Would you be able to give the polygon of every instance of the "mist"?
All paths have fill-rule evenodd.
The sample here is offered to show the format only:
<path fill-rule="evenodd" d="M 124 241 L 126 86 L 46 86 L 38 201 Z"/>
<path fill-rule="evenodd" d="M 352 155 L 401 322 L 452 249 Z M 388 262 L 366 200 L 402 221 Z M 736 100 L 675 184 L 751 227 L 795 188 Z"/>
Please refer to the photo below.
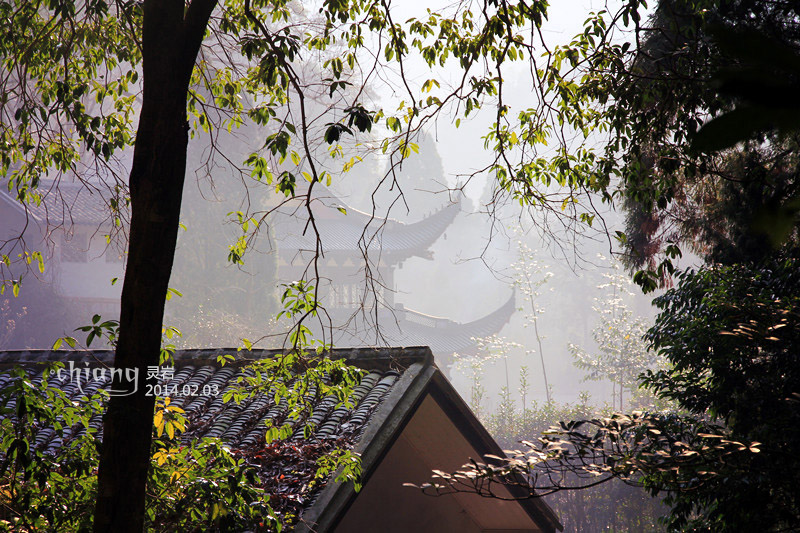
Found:
<path fill-rule="evenodd" d="M 576 366 L 576 353 L 597 354 L 601 351 L 594 337 L 603 311 L 617 305 L 631 311 L 631 321 L 652 322 L 651 297 L 629 284 L 615 256 L 614 230 L 621 229 L 622 217 L 607 205 L 592 229 L 566 225 L 555 214 L 517 206 L 482 171 L 489 157 L 482 140 L 493 117 L 481 113 L 458 127 L 444 117 L 431 124 L 413 139 L 420 152 L 400 162 L 371 150 L 347 173 L 338 173 L 320 196 L 321 211 L 341 207 L 351 219 L 358 210 L 366 215 L 351 224 L 366 221 L 366 232 L 377 244 L 363 257 L 358 242 L 348 242 L 350 270 L 320 262 L 318 281 L 322 306 L 331 310 L 342 307 L 341 284 L 353 287 L 345 312 L 333 313 L 313 326 L 316 334 L 338 345 L 408 344 L 398 312 L 441 319 L 438 325 L 467 325 L 491 314 L 512 300 L 516 311 L 488 336 L 468 335 L 473 345 L 463 353 L 436 353 L 437 361 L 466 399 L 477 385 L 486 390 L 474 406 L 489 412 L 497 407 L 504 386 L 516 400 L 576 402 L 585 390 L 596 405 L 615 404 L 616 386 L 604 376 Z M 306 251 L 293 249 L 287 237 L 308 231 L 308 218 L 290 203 L 267 216 L 284 198 L 249 177 L 239 165 L 251 151 L 261 149 L 267 134 L 251 124 L 211 142 L 201 134 L 191 141 L 181 231 L 165 325 L 181 332 L 169 341 L 179 347 L 241 347 L 243 339 L 264 347 L 283 347 L 288 324 L 276 322 L 286 285 L 308 275 Z M 39 238 L 48 257 L 61 259 L 43 274 L 28 276 L 29 293 L 42 292 L 57 304 L 5 299 L 5 313 L 18 330 L 4 335 L 7 348 L 50 347 L 55 336 L 76 335 L 74 329 L 90 323 L 94 314 L 114 320 L 124 262 L 109 259 L 124 248 L 124 234 L 108 241 L 109 222 L 90 217 L 86 220 L 61 220 L 55 228 L 41 227 Z M 388 264 L 380 244 L 389 231 L 384 222 L 424 225 L 427 218 L 457 202 L 458 214 L 430 244 Z M 591 2 L 556 6 L 545 29 L 558 42 L 579 29 Z M 237 212 L 263 218 L 240 265 L 230 262 L 231 248 L 241 236 Z M 524 102 L 531 88 L 522 82 L 508 84 L 507 100 L 515 104 Z M 39 313 L 48 316 L 47 327 L 21 334 L 24 322 Z M 109 200 L 101 194 L 80 193 L 79 200 L 100 207 Z M 375 90 L 369 97 L 384 104 L 399 96 Z M 419 64 L 411 64 L 411 79 L 429 75 Z M 521 390 L 520 371 L 527 368 L 528 384 Z M 620 287 L 609 289 L 609 276 L 617 276 Z M 70 249 L 76 249 L 81 258 L 69 258 Z M 533 295 L 523 284 L 536 285 Z M 333 245 L 322 240 L 322 252 Z"/>

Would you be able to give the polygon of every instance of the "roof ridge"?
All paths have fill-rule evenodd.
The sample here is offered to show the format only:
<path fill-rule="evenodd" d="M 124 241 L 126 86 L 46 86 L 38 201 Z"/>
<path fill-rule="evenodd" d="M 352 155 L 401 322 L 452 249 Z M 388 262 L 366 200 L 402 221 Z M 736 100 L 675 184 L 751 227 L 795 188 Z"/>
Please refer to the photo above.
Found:
<path fill-rule="evenodd" d="M 417 346 L 400 348 L 335 348 L 325 353 L 334 359 L 346 359 L 353 364 L 365 368 L 387 370 L 407 367 L 416 362 L 432 362 L 432 356 L 429 347 Z M 34 365 L 55 362 L 85 362 L 112 366 L 115 352 L 111 349 L 79 350 L 25 349 L 27 350 L 0 350 L 0 369 L 18 364 Z M 288 352 L 282 349 L 260 349 L 242 350 L 235 348 L 198 348 L 176 350 L 173 356 L 176 367 L 191 365 L 201 366 L 205 365 L 218 366 L 217 357 L 224 355 L 234 355 L 236 360 L 227 364 L 234 366 L 242 366 L 248 362 L 283 354 Z"/>

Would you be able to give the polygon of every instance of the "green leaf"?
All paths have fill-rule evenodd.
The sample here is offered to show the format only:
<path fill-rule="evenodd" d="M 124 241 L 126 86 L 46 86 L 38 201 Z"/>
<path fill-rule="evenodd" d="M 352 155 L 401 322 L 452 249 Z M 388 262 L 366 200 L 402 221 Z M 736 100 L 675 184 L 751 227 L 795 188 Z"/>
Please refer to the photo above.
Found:
<path fill-rule="evenodd" d="M 172 296 L 174 295 L 180 297 L 184 296 L 183 295 L 183 294 L 177 290 L 173 288 L 168 288 L 167 291 L 166 295 L 166 299 L 167 301 L 171 300 Z"/>
<path fill-rule="evenodd" d="M 786 109 L 749 106 L 742 106 L 716 117 L 705 124 L 693 137 L 691 141 L 691 149 L 700 152 L 714 152 L 733 147 L 737 143 L 750 139 L 759 133 L 775 129 L 788 131 L 800 127 L 800 109 Z"/>
<path fill-rule="evenodd" d="M 798 222 L 798 214 L 800 214 L 800 195 L 787 201 L 777 206 L 771 206 L 760 209 L 756 214 L 752 223 L 752 228 L 754 232 L 759 233 L 768 237 L 772 245 L 773 249 L 777 249 L 789 240 L 790 236 L 797 226 Z"/>

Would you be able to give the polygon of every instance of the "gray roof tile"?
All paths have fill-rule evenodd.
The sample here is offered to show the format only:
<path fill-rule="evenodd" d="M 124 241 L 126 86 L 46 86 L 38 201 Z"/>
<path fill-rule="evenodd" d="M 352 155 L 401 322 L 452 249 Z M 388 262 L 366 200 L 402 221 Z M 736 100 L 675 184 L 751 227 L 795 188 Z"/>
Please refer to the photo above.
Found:
<path fill-rule="evenodd" d="M 162 391 L 166 390 L 171 398 L 171 404 L 183 408 L 189 424 L 181 439 L 185 442 L 198 438 L 209 437 L 220 438 L 231 447 L 244 448 L 263 445 L 267 420 L 276 425 L 283 423 L 286 413 L 286 400 L 282 399 L 276 404 L 272 395 L 260 394 L 246 399 L 240 404 L 222 401 L 224 391 L 236 385 L 237 379 L 245 374 L 241 364 L 235 363 L 221 367 L 206 363 L 225 350 L 188 350 L 177 352 L 175 356 L 176 366 L 172 380 L 159 382 Z M 396 370 L 387 364 L 388 358 L 379 369 L 373 369 L 363 377 L 344 405 L 339 405 L 334 396 L 317 399 L 308 418 L 294 422 L 293 439 L 298 440 L 305 436 L 308 425 L 311 440 L 349 438 L 359 435 L 372 413 L 397 380 L 403 369 Z M 0 387 L 5 386 L 11 378 L 6 370 L 16 364 L 21 364 L 40 382 L 46 363 L 53 361 L 72 361 L 76 368 L 100 369 L 100 364 L 110 362 L 111 352 L 106 350 L 85 352 L 32 350 L 0 352 Z M 75 381 L 69 373 L 66 367 L 60 379 L 54 375 L 49 380 L 73 400 L 110 387 L 110 373 L 106 372 L 97 380 Z M 55 451 L 62 443 L 57 441 L 55 433 L 51 428 L 43 428 L 36 438 L 37 448 Z M 379 350 L 348 350 L 357 355 L 367 352 L 378 354 Z M 261 351 L 258 355 L 271 355 L 276 352 Z M 76 427 L 73 437 L 83 430 Z M 96 427 L 101 428 L 98 416 Z"/>
<path fill-rule="evenodd" d="M 414 374 L 422 363 L 431 364 L 430 351 L 426 348 L 341 349 L 332 351 L 331 357 L 343 358 L 367 371 L 344 406 L 331 396 L 316 399 L 312 390 L 313 409 L 309 416 L 293 423 L 291 439 L 266 444 L 266 423 L 270 419 L 276 426 L 286 420 L 286 399 L 276 402 L 273 393 L 256 394 L 239 404 L 222 402 L 222 391 L 231 386 L 244 372 L 242 364 L 247 360 L 275 356 L 278 351 L 194 350 L 178 351 L 175 355 L 174 377 L 168 383 L 178 389 L 179 394 L 171 396 L 171 403 L 184 407 L 189 423 L 181 438 L 184 443 L 196 438 L 218 437 L 228 444 L 233 452 L 258 472 L 260 484 L 270 495 L 270 505 L 280 514 L 297 515 L 313 503 L 325 484 L 313 483 L 317 458 L 333 449 L 362 446 L 361 435 L 374 435 L 384 421 L 379 415 L 372 425 L 372 417 L 405 373 Z M 64 350 L 0 352 L 0 387 L 9 382 L 10 368 L 20 364 L 38 381 L 50 361 L 57 360 L 73 363 L 76 368 L 101 368 L 113 360 L 113 352 L 107 350 L 83 352 Z M 80 426 L 66 429 L 61 438 L 52 427 L 40 427 L 34 438 L 36 448 L 54 455 L 68 442 L 86 431 Z M 106 371 L 106 379 L 77 384 L 66 374 L 49 380 L 75 401 L 99 388 L 109 388 L 110 374 Z M 181 391 L 199 390 L 214 385 L 220 390 L 217 396 L 185 395 Z M 238 360 L 223 367 L 216 364 L 216 357 L 223 354 L 238 354 Z M 90 422 L 90 426 L 102 433 L 102 422 L 99 413 Z M 306 427 L 311 438 L 306 438 Z"/>

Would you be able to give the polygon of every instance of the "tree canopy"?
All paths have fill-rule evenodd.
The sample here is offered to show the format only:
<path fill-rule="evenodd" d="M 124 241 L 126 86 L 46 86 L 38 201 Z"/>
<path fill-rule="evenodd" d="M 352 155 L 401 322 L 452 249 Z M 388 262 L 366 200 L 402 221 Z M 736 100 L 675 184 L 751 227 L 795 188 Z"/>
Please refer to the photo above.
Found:
<path fill-rule="evenodd" d="M 643 380 L 644 385 L 663 397 L 675 400 L 681 408 L 698 416 L 712 417 L 723 422 L 729 437 L 736 441 L 761 443 L 759 453 L 746 454 L 731 461 L 720 461 L 705 485 L 692 493 L 677 493 L 669 498 L 674 507 L 671 522 L 676 529 L 694 523 L 718 530 L 749 528 L 776 531 L 795 528 L 800 518 L 795 481 L 800 468 L 795 451 L 800 443 L 797 402 L 799 387 L 796 323 L 798 316 L 797 276 L 799 271 L 795 251 L 793 256 L 782 256 L 757 263 L 740 263 L 729 266 L 716 266 L 679 274 L 677 287 L 654 301 L 662 312 L 647 336 L 654 348 L 671 362 L 671 369 L 649 374 Z M 659 487 L 660 479 L 654 475 L 651 486 L 669 489 L 669 481 Z"/>
<path fill-rule="evenodd" d="M 797 114 L 794 99 L 786 97 L 797 83 L 798 35 L 796 6 L 756 0 L 709 2 L 660 1 L 649 23 L 640 33 L 640 40 L 625 76 L 617 76 L 611 109 L 614 138 L 606 152 L 622 151 L 622 164 L 607 160 L 608 168 L 618 168 L 628 220 L 625 242 L 630 266 L 648 269 L 638 279 L 646 286 L 667 281 L 672 260 L 679 254 L 678 246 L 686 245 L 706 261 L 729 263 L 763 259 L 785 240 L 797 241 L 794 204 L 797 196 Z"/>

